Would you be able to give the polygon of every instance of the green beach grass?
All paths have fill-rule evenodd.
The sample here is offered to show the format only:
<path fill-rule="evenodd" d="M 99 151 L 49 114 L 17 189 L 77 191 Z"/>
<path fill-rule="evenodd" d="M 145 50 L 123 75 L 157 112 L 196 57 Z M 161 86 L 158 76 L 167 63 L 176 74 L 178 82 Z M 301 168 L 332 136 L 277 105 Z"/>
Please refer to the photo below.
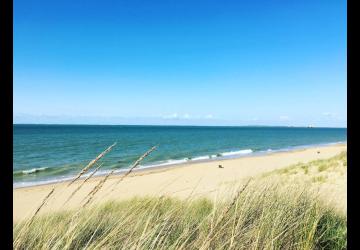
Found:
<path fill-rule="evenodd" d="M 95 205 L 78 211 L 69 211 L 37 216 L 30 225 L 26 226 L 26 221 L 14 225 L 14 249 L 21 249 L 347 249 L 347 221 L 346 214 L 318 198 L 321 191 L 309 187 L 309 183 L 320 186 L 330 180 L 333 173 L 341 174 L 347 167 L 346 152 L 330 159 L 315 161 L 305 164 L 301 163 L 284 169 L 273 171 L 250 180 L 247 184 L 243 184 L 231 194 L 232 199 L 225 201 L 214 201 L 204 198 L 182 200 L 168 197 L 160 197 L 134 198 L 130 200 L 118 202 L 109 202 L 100 206 Z M 302 178 L 293 181 L 295 177 L 301 174 Z"/>

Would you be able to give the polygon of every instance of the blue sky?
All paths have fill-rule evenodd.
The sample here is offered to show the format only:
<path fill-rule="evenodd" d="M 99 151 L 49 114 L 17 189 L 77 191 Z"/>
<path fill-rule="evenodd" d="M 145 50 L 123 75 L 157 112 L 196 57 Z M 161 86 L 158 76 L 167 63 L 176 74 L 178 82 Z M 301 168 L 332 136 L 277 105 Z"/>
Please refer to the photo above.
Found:
<path fill-rule="evenodd" d="M 346 59 L 346 1 L 189 1 L 140 1 L 136 0 L 126 1 L 38 1 L 14 0 L 14 123 L 29 123 L 160 124 L 223 125 L 284 125 L 305 126 L 311 124 L 317 126 L 345 127 L 347 118 L 346 94 L 347 88 Z"/>

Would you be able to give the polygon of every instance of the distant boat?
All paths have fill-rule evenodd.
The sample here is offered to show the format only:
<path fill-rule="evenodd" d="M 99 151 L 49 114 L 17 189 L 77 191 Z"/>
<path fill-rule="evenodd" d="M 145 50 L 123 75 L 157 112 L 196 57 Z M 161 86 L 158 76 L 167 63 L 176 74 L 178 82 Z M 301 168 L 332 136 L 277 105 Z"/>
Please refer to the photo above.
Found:
<path fill-rule="evenodd" d="M 312 125 L 308 125 L 307 128 L 314 128 L 314 126 Z"/>

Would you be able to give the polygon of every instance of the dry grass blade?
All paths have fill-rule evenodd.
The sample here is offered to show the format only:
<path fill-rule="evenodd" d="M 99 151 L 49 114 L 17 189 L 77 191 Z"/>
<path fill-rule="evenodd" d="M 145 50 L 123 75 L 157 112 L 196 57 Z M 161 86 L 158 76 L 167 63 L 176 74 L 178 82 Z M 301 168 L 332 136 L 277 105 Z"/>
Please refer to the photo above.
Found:
<path fill-rule="evenodd" d="M 41 209 L 45 204 L 50 197 L 54 192 L 55 191 L 55 187 L 53 187 L 49 193 L 46 196 L 43 200 L 42 202 L 37 208 L 32 216 L 29 220 L 23 227 L 16 240 L 14 245 L 15 249 L 17 249 L 17 245 L 19 241 L 26 232 L 27 230 L 30 226 L 34 220 L 36 216 L 40 211 Z"/>
<path fill-rule="evenodd" d="M 115 169 L 114 169 L 103 178 L 90 192 L 85 198 L 85 199 L 88 197 L 87 201 L 84 203 L 82 207 L 84 207 L 88 204 L 90 203 L 94 196 L 102 187 L 106 181 L 109 177 L 111 175 L 117 170 Z M 156 146 L 153 146 L 153 147 L 140 157 L 133 165 L 119 180 L 115 185 L 114 187 L 122 180 L 132 172 L 134 168 L 138 166 L 143 159 L 147 157 L 150 153 L 156 149 Z"/>
<path fill-rule="evenodd" d="M 149 154 L 157 148 L 157 146 L 154 146 L 146 152 L 139 158 L 135 161 L 135 162 L 131 167 L 128 172 L 127 172 L 115 183 L 114 188 L 128 175 L 132 172 L 134 168 L 135 168 L 140 164 L 142 160 L 146 158 Z"/>
<path fill-rule="evenodd" d="M 95 174 L 103 164 L 99 165 L 84 181 L 74 190 L 65 202 L 64 205 L 76 194 L 78 190 L 80 190 L 81 187 Z"/>
<path fill-rule="evenodd" d="M 99 160 L 107 153 L 116 145 L 116 142 L 113 144 L 100 154 L 85 167 L 80 172 L 67 186 L 69 186 L 78 179 L 84 174 Z M 43 200 L 39 207 L 37 208 L 35 212 L 29 220 L 24 226 L 21 233 L 20 233 L 18 239 L 19 237 L 21 238 L 23 231 L 24 233 L 28 227 L 29 229 L 29 227 L 38 213 L 39 213 L 41 209 L 45 204 L 54 192 L 55 191 L 55 187 L 53 187 L 51 191 L 48 194 Z M 100 166 L 82 183 L 82 184 L 90 178 L 97 171 Z M 76 191 L 72 193 L 72 194 L 65 203 L 71 198 L 82 185 L 80 185 L 80 187 L 76 189 Z"/>
<path fill-rule="evenodd" d="M 138 166 L 141 162 L 145 158 L 153 151 L 158 147 L 156 146 L 154 146 L 146 152 L 134 162 L 134 163 L 126 173 L 122 176 L 121 176 L 117 182 L 113 184 L 113 187 L 108 194 L 115 190 L 116 186 L 127 176 Z"/>
<path fill-rule="evenodd" d="M 55 187 L 54 186 L 51 190 L 43 200 L 39 207 L 36 210 L 32 217 L 31 217 L 28 225 L 30 225 L 43 206 L 44 206 L 46 202 L 54 192 L 55 191 Z"/>
<path fill-rule="evenodd" d="M 84 201 L 85 201 L 83 205 L 82 204 L 82 208 L 84 208 L 91 202 L 95 195 L 103 186 L 106 181 L 109 177 L 111 175 L 117 170 L 115 169 L 114 169 L 109 173 L 101 180 L 99 182 L 85 197 L 83 200 Z M 156 149 L 156 146 L 154 146 L 138 159 L 125 175 L 121 178 L 121 180 L 126 176 L 130 174 L 135 167 L 139 165 L 139 163 L 153 151 Z M 78 217 L 79 217 L 81 209 L 76 213 L 75 213 L 71 220 L 71 224 L 74 226 L 68 232 L 69 232 L 73 231 L 76 227 L 76 224 L 74 225 L 73 224 Z"/>
<path fill-rule="evenodd" d="M 200 249 L 206 249 L 208 248 L 210 243 L 211 243 L 212 238 L 216 235 L 217 231 L 215 229 L 219 226 L 226 216 L 230 210 L 236 203 L 236 202 L 241 194 L 246 188 L 250 182 L 251 180 L 251 178 L 250 178 L 243 187 L 243 188 L 238 191 L 230 204 L 229 204 L 225 207 L 220 215 L 217 220 L 215 224 L 211 229 L 204 243 Z"/>
<path fill-rule="evenodd" d="M 99 160 L 107 153 L 116 145 L 116 142 L 113 144 L 100 154 L 94 159 L 88 163 L 88 165 L 82 169 L 78 175 L 70 182 L 69 182 L 68 186 L 69 186 L 78 179 L 84 174 Z"/>
<path fill-rule="evenodd" d="M 88 198 L 86 202 L 83 204 L 82 208 L 83 208 L 88 204 L 89 204 L 91 200 L 92 200 L 94 196 L 102 187 L 110 175 L 112 175 L 115 171 L 115 169 L 110 172 L 101 180 L 99 182 L 89 193 L 85 198 L 85 199 Z"/>
<path fill-rule="evenodd" d="M 235 196 L 230 204 L 224 209 L 222 214 L 221 215 L 218 219 L 218 220 L 215 225 L 214 228 L 216 228 L 216 227 L 224 218 L 229 211 L 235 204 L 241 194 L 246 188 L 250 182 L 251 180 L 250 178 L 246 183 L 241 190 L 239 190 Z"/>

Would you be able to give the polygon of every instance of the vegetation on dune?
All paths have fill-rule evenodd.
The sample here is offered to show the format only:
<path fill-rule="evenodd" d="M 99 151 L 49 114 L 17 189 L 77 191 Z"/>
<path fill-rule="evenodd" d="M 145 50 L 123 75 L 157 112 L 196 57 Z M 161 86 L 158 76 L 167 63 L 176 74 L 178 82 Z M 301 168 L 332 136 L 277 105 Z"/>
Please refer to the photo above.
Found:
<path fill-rule="evenodd" d="M 297 186 L 281 186 L 271 182 L 267 184 L 251 183 L 232 203 L 214 203 L 207 199 L 183 200 L 162 197 L 158 198 L 137 198 L 122 202 L 111 202 L 103 205 L 82 210 L 78 217 L 73 221 L 75 212 L 66 212 L 40 216 L 31 224 L 22 238 L 15 247 L 19 249 L 98 249 L 102 248 L 119 249 L 249 249 L 346 249 L 346 217 L 315 199 L 313 193 L 308 193 L 305 187 L 301 188 Z M 16 239 L 21 227 L 13 233 Z"/>
<path fill-rule="evenodd" d="M 306 184 L 301 185 L 289 182 L 281 183 L 276 179 L 269 177 L 275 173 L 285 178 L 295 170 L 309 173 L 313 171 L 322 172 L 342 166 L 346 166 L 346 152 L 328 160 L 315 161 L 308 164 L 298 164 L 285 170 L 279 170 L 265 177 L 252 180 L 232 193 L 233 198 L 229 200 L 216 202 L 203 198 L 181 200 L 168 197 L 153 197 L 137 198 L 120 202 L 109 202 L 102 205 L 88 207 L 77 211 L 60 212 L 36 217 L 29 226 L 23 221 L 14 226 L 14 248 L 19 249 L 198 249 L 346 249 L 347 243 L 346 215 L 341 213 L 317 199 L 317 193 L 309 190 Z M 323 171 L 317 170 L 318 166 L 326 166 Z"/>
<path fill-rule="evenodd" d="M 264 177 L 273 176 L 277 174 L 284 175 L 291 175 L 295 174 L 300 173 L 314 177 L 324 174 L 327 172 L 332 171 L 330 172 L 344 173 L 346 172 L 347 164 L 347 152 L 345 151 L 329 159 L 316 160 L 308 163 L 299 163 L 285 168 L 279 169 L 265 173 L 261 176 Z"/>

